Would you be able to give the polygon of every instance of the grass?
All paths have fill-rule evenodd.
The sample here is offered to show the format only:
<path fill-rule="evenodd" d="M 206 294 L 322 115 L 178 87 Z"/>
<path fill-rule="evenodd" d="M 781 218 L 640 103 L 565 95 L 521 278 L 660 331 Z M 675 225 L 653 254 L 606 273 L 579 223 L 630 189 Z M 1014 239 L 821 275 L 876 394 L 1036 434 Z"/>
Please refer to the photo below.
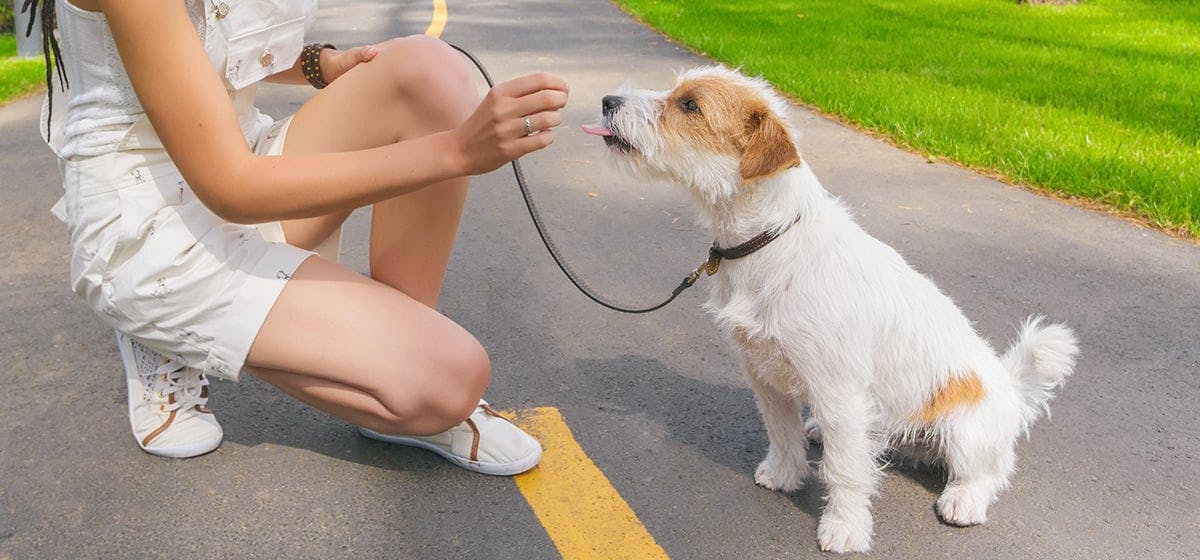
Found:
<path fill-rule="evenodd" d="M 14 99 L 21 97 L 38 88 L 44 83 L 45 66 L 41 57 L 27 59 L 23 58 L 16 58 L 16 40 L 14 35 L 10 34 L 0 35 L 0 106 Z"/>
<path fill-rule="evenodd" d="M 949 158 L 970 167 L 997 172 L 1009 180 L 1061 195 L 1097 202 L 1144 219 L 1157 226 L 1194 239 L 1200 235 L 1200 1 L 1165 1 L 1092 0 L 1074 7 L 1020 6 L 1013 0 L 763 0 L 736 2 L 705 0 L 615 0 L 635 16 L 706 55 L 770 80 L 782 91 L 810 105 L 874 131 L 907 148 Z"/>

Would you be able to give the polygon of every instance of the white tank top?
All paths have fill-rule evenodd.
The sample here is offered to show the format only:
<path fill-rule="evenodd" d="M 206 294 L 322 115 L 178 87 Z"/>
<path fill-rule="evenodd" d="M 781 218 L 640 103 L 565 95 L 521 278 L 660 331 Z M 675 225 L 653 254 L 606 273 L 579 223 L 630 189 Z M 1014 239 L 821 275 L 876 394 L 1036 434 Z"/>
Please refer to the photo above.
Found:
<path fill-rule="evenodd" d="M 113 37 L 103 14 L 80 9 L 66 0 L 59 0 L 56 5 L 61 50 L 69 87 L 65 93 L 54 82 L 55 100 L 54 119 L 43 133 L 56 153 L 64 159 L 86 158 L 124 149 L 162 148 L 161 143 L 146 118 L 118 54 Z M 316 12 L 316 0 L 183 0 L 197 34 L 203 40 L 213 68 L 222 78 L 237 112 L 243 133 L 248 136 L 255 130 L 259 112 L 253 105 L 257 82 L 274 73 L 291 68 L 302 50 L 304 33 Z"/>

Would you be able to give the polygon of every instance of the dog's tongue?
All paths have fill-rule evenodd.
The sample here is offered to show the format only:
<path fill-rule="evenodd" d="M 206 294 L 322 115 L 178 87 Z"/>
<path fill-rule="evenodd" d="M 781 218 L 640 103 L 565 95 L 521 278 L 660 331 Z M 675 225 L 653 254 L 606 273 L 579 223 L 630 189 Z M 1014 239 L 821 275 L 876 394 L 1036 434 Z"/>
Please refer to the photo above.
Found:
<path fill-rule="evenodd" d="M 585 124 L 580 127 L 585 133 L 600 136 L 602 137 L 613 136 L 613 132 L 603 125 L 597 124 Z"/>

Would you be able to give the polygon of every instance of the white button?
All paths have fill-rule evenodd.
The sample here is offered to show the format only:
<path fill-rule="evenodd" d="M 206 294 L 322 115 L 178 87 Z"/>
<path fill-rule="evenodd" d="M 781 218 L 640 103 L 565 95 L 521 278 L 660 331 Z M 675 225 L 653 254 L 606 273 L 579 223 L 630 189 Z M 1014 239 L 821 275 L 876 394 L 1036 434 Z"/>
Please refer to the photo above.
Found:
<path fill-rule="evenodd" d="M 269 51 L 264 51 L 260 59 L 261 64 L 265 67 L 268 67 L 272 65 L 274 61 L 274 55 Z"/>

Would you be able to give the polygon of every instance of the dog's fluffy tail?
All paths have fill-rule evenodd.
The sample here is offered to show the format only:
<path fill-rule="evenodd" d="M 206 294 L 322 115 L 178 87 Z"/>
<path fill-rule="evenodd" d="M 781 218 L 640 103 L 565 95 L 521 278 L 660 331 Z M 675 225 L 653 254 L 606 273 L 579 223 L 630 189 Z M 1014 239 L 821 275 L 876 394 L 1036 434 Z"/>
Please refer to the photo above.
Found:
<path fill-rule="evenodd" d="M 1049 414 L 1048 402 L 1053 395 L 1053 390 L 1062 384 L 1073 372 L 1078 352 L 1077 340 L 1070 328 L 1061 324 L 1044 324 L 1043 316 L 1033 316 L 1025 321 L 1017 339 L 1001 358 L 1002 362 L 1012 375 L 1022 398 L 1022 429 L 1025 430 L 1044 413 Z"/>

